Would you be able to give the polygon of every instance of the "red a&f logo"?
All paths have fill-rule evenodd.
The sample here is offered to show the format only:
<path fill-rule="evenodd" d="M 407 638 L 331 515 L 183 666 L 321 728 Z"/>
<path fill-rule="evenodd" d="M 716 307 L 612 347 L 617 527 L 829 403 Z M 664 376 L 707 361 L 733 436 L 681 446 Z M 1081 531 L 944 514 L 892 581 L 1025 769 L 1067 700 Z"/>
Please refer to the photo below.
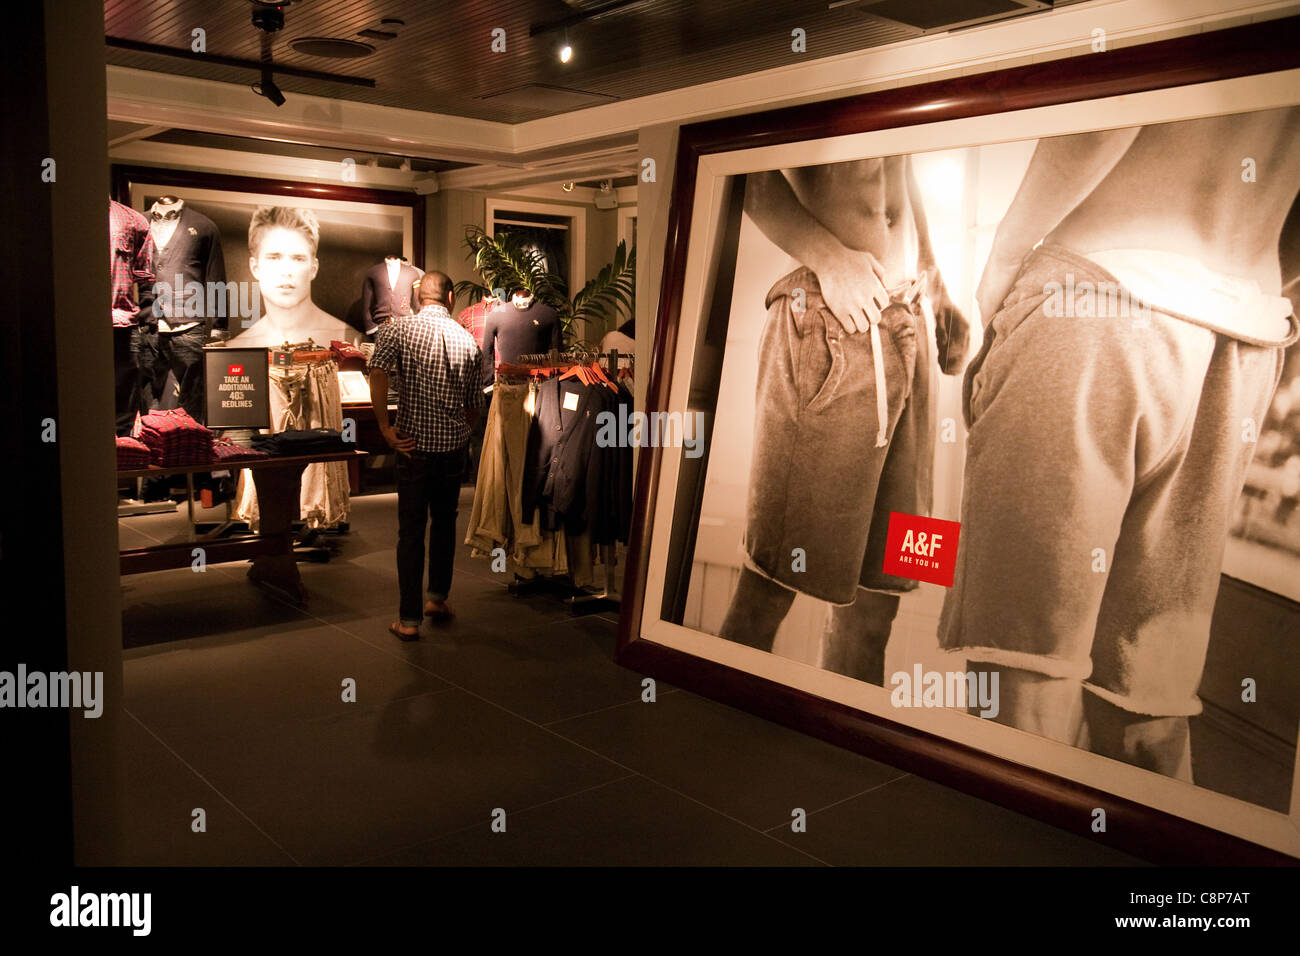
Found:
<path fill-rule="evenodd" d="M 244 367 L 241 365 L 230 365 L 228 368 L 228 375 L 242 375 L 244 372 Z"/>
<path fill-rule="evenodd" d="M 902 513 L 891 512 L 887 534 L 886 551 L 882 569 L 887 574 L 952 587 L 961 523 Z"/>

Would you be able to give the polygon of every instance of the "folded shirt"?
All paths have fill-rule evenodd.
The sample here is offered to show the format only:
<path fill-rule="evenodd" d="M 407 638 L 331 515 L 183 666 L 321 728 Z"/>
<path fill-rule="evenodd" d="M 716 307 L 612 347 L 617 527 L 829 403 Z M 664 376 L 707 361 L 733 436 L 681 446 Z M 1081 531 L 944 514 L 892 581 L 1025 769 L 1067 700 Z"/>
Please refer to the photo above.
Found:
<path fill-rule="evenodd" d="M 221 464 L 265 459 L 270 457 L 268 453 L 257 449 L 236 444 L 224 438 L 214 440 L 212 447 L 213 459 L 214 463 Z"/>
<path fill-rule="evenodd" d="M 145 470 L 150 465 L 150 448 L 142 442 L 130 437 L 116 437 L 117 471 Z"/>
<path fill-rule="evenodd" d="M 352 447 L 342 439 L 341 433 L 337 430 L 323 427 L 303 430 L 292 430 L 266 435 L 255 436 L 252 441 L 255 448 L 274 456 L 297 456 L 349 451 Z"/>
<path fill-rule="evenodd" d="M 132 435 L 150 449 L 150 464 L 168 467 L 177 467 L 210 463 L 213 458 L 212 447 L 213 433 L 196 421 L 182 408 L 153 411 L 137 419 Z"/>

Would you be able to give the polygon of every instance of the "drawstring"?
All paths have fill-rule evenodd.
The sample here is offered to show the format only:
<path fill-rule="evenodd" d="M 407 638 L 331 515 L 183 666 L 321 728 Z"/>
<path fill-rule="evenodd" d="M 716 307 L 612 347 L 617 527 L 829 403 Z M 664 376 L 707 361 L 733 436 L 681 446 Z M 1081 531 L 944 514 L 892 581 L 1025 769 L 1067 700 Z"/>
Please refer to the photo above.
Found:
<path fill-rule="evenodd" d="M 880 321 L 870 323 L 871 348 L 873 356 L 878 424 L 876 447 L 883 447 L 887 445 L 888 417 L 885 371 L 882 350 L 882 343 L 879 329 Z"/>
<path fill-rule="evenodd" d="M 890 300 L 882 310 L 880 320 L 870 323 L 871 346 L 874 368 L 878 427 L 875 447 L 885 447 L 888 443 L 888 426 L 889 422 L 888 401 L 882 342 L 879 327 L 884 318 L 885 311 L 895 304 L 903 306 L 909 313 L 921 292 L 926 280 L 926 273 L 922 272 L 915 280 L 903 283 L 889 291 Z"/>

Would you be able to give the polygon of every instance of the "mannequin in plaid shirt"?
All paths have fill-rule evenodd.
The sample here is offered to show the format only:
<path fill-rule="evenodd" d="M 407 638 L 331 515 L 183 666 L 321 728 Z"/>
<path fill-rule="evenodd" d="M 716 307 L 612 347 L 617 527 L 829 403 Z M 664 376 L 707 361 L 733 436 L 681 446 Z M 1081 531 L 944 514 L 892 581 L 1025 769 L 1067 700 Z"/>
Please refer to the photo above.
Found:
<path fill-rule="evenodd" d="M 114 340 L 116 431 L 118 436 L 129 435 L 136 411 L 141 407 L 142 363 L 147 361 L 147 338 L 156 332 L 156 321 L 152 317 L 154 270 L 154 246 L 147 218 L 127 206 L 110 200 L 109 232 L 110 246 L 111 317 Z"/>
<path fill-rule="evenodd" d="M 449 313 L 453 301 L 452 280 L 442 272 L 430 271 L 422 278 L 419 288 L 420 313 L 401 321 L 383 323 L 376 333 L 376 348 L 369 364 L 371 397 L 377 423 L 387 443 L 397 452 L 399 531 L 397 557 L 400 597 L 399 619 L 388 630 L 404 642 L 418 639 L 421 620 L 421 579 L 423 575 L 426 529 L 432 523 L 428 536 L 428 587 L 422 614 L 440 622 L 451 618 L 452 612 L 446 601 L 451 586 L 460 485 L 467 466 L 469 437 L 483 403 L 480 351 L 472 336 Z M 396 426 L 389 423 L 387 395 L 391 375 L 398 380 L 398 408 Z"/>

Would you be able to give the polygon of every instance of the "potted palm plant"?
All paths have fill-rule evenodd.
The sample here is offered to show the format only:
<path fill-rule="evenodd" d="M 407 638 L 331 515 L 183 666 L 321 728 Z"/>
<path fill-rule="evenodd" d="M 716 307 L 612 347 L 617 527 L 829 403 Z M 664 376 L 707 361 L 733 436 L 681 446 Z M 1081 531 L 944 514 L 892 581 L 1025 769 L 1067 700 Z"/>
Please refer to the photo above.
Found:
<path fill-rule="evenodd" d="M 566 344 L 573 340 L 574 322 L 581 321 L 602 327 L 607 319 L 633 314 L 635 283 L 635 246 L 629 251 L 623 241 L 619 242 L 613 259 L 575 295 L 569 296 L 565 279 L 549 270 L 544 256 L 522 236 L 506 232 L 499 236 L 491 236 L 479 225 L 466 226 L 465 245 L 473 256 L 475 268 L 482 282 L 464 280 L 455 284 L 454 290 L 457 297 L 468 295 L 472 302 L 491 295 L 494 291 L 522 287 L 527 289 L 539 300 L 556 309 L 561 319 Z"/>

